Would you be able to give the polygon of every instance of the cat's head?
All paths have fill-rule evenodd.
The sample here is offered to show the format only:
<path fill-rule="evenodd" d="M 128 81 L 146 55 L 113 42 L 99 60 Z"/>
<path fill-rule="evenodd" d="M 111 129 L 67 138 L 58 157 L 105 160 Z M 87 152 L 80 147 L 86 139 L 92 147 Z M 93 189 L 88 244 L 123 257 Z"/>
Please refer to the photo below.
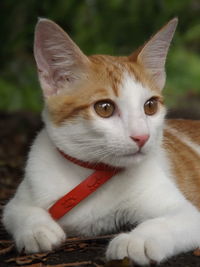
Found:
<path fill-rule="evenodd" d="M 40 82 L 45 100 L 45 108 L 43 114 L 44 119 L 49 136 L 58 148 L 71 156 L 85 161 L 96 162 L 102 162 L 116 166 L 125 166 L 139 162 L 147 155 L 154 152 L 160 143 L 165 113 L 161 92 L 165 82 L 165 62 L 169 46 L 177 24 L 176 17 L 166 25 L 143 46 L 131 55 L 127 57 L 116 57 L 104 55 L 96 55 L 87 57 L 61 28 L 52 21 L 45 19 L 41 19 L 36 26 L 34 52 L 37 64 Z"/>

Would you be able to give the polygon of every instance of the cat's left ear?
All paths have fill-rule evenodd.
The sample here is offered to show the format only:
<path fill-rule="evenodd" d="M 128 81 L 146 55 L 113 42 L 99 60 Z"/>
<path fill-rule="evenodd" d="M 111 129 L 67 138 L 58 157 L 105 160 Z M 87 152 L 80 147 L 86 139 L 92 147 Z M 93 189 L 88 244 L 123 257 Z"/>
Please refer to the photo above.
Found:
<path fill-rule="evenodd" d="M 135 61 L 143 66 L 148 73 L 152 78 L 157 87 L 161 90 L 162 90 L 165 84 L 166 75 L 165 72 L 165 63 L 169 47 L 175 31 L 178 22 L 178 18 L 175 18 L 170 21 L 153 36 L 146 44 L 137 51 L 130 56 L 130 60 Z"/>

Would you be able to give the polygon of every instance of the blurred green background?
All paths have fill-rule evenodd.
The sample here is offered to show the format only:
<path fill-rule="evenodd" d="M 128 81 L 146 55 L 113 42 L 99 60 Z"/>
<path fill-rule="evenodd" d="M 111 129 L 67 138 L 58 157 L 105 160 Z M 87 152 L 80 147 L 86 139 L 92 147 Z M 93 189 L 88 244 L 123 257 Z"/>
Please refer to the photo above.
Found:
<path fill-rule="evenodd" d="M 47 0 L 0 0 L 0 42 L 1 46 L 0 51 L 0 110 L 12 111 L 23 110 L 40 111 L 42 104 L 42 98 L 38 81 L 32 48 L 33 47 L 34 29 L 38 17 L 45 17 L 53 20 L 66 30 L 72 38 L 80 47 L 87 54 L 101 53 L 115 55 L 126 55 L 130 53 L 140 45 L 169 20 L 175 16 L 179 17 L 179 24 L 170 51 L 167 62 L 167 73 L 168 77 L 165 89 L 166 102 L 172 108 L 177 105 L 180 107 L 196 105 L 199 110 L 200 100 L 200 0 L 59 0 L 55 1 Z"/>

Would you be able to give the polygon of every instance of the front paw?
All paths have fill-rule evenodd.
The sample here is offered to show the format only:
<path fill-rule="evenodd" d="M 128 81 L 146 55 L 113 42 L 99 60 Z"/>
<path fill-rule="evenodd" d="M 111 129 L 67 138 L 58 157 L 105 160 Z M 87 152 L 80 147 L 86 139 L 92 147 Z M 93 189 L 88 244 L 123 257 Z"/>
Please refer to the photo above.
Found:
<path fill-rule="evenodd" d="M 35 224 L 33 227 L 27 226 L 19 231 L 18 232 L 16 237 L 15 238 L 16 244 L 18 251 L 22 251 L 24 249 L 26 254 L 27 253 L 35 253 L 47 251 L 50 251 L 55 248 L 59 246 L 66 238 L 66 234 L 58 224 L 54 222 L 48 222 L 48 224 Z"/>
<path fill-rule="evenodd" d="M 130 258 L 132 260 L 136 263 L 140 265 L 148 265 L 152 262 L 160 263 L 162 261 L 173 254 L 173 243 L 172 239 L 169 235 L 165 234 L 164 230 L 162 234 L 160 230 L 155 236 L 155 232 L 150 230 L 144 232 L 137 228 L 129 233 L 123 233 L 114 238 L 110 243 L 107 249 L 106 256 L 108 260 L 117 259 L 122 259 L 126 257 Z"/>

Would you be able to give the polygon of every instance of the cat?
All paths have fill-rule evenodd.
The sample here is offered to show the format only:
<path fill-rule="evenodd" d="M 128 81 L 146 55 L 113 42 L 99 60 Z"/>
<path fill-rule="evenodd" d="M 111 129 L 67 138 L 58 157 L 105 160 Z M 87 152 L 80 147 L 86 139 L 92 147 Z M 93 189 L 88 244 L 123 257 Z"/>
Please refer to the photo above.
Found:
<path fill-rule="evenodd" d="M 130 231 L 119 233 L 109 244 L 106 251 L 107 260 L 128 257 L 140 265 L 148 265 L 152 261 L 159 263 L 176 254 L 194 249 L 200 246 L 200 136 L 200 121 L 170 120 L 165 119 L 166 112 L 162 92 L 165 82 L 165 63 L 169 47 L 177 25 L 177 17 L 170 21 L 137 50 L 129 56 L 116 57 L 108 55 L 98 55 L 86 56 L 62 29 L 52 21 L 47 19 L 39 19 L 35 32 L 34 53 L 37 65 L 39 78 L 44 97 L 44 109 L 42 115 L 45 126 L 37 136 L 30 150 L 25 171 L 25 175 L 14 196 L 6 205 L 3 212 L 3 223 L 8 232 L 12 234 L 18 250 L 24 249 L 27 254 L 51 250 L 61 244 L 67 236 L 82 235 L 90 236 L 120 231 L 121 226 L 128 224 L 138 225 Z M 59 220 L 54 220 L 48 210 L 55 202 L 95 171 L 67 159 L 64 155 L 85 162 L 96 164 L 100 163 L 123 169 Z"/>

